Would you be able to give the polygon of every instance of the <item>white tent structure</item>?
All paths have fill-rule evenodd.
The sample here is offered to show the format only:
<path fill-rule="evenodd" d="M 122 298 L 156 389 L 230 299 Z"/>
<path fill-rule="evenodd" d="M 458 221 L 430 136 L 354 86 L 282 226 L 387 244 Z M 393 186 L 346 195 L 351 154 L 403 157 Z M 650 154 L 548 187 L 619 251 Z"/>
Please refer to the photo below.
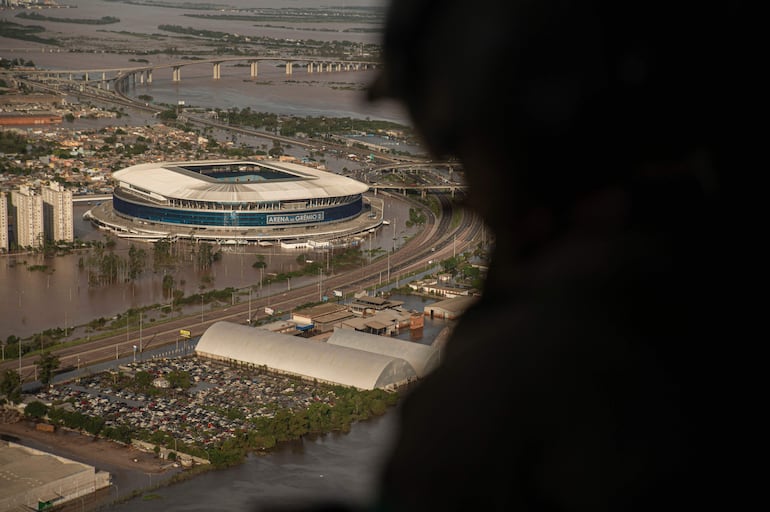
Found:
<path fill-rule="evenodd" d="M 227 322 L 217 322 L 207 329 L 196 346 L 196 354 L 201 357 L 228 362 L 233 362 L 257 366 L 265 366 L 272 371 L 363 389 L 390 389 L 416 379 L 417 375 L 411 365 L 403 359 L 342 346 L 332 345 Z"/>
<path fill-rule="evenodd" d="M 353 329 L 341 329 L 337 328 L 327 342 L 328 344 L 356 349 L 406 360 L 413 368 L 418 378 L 423 378 L 438 366 L 440 359 L 440 351 L 430 346 L 390 337 L 370 334 L 357 331 Z"/>

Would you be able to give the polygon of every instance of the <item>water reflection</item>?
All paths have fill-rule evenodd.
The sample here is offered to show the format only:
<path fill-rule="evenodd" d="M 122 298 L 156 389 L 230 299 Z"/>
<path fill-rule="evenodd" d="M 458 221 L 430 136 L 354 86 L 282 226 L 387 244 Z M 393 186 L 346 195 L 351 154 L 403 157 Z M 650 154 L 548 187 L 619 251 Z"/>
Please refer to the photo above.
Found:
<path fill-rule="evenodd" d="M 286 507 L 329 500 L 342 500 L 348 503 L 363 503 L 372 497 L 375 491 L 378 471 L 391 444 L 395 430 L 396 412 L 395 408 L 381 417 L 354 424 L 349 433 L 334 433 L 321 436 L 311 437 L 283 445 L 268 455 L 250 455 L 242 465 L 198 476 L 189 481 L 152 491 L 160 498 L 153 500 L 134 499 L 124 504 L 114 506 L 109 509 L 124 512 L 137 511 L 147 512 L 158 511 L 168 512 L 183 511 L 252 511 L 266 510 L 276 506 Z"/>

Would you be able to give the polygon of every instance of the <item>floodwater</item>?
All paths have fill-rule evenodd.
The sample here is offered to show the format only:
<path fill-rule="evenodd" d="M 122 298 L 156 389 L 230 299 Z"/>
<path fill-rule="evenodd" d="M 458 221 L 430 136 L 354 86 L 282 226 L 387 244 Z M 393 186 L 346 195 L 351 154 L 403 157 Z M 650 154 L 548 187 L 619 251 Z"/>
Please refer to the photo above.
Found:
<path fill-rule="evenodd" d="M 151 244 L 114 239 L 116 244 L 112 252 L 127 260 L 130 245 L 145 249 L 148 255 L 147 270 L 133 282 L 104 286 L 89 286 L 87 271 L 78 267 L 79 260 L 87 258 L 91 250 L 87 249 L 70 254 L 46 258 L 41 254 L 0 255 L 0 281 L 3 291 L 0 295 L 0 339 L 4 340 L 10 335 L 24 337 L 56 327 L 69 328 L 85 324 L 96 318 L 110 318 L 129 309 L 170 302 L 162 290 L 163 277 L 167 272 L 173 276 L 176 288 L 189 295 L 213 289 L 240 288 L 259 285 L 260 278 L 270 273 L 290 272 L 298 269 L 297 256 L 303 253 L 318 261 L 323 261 L 324 255 L 306 251 L 282 250 L 277 246 L 268 247 L 248 246 L 220 246 L 222 260 L 213 263 L 210 272 L 202 272 L 196 268 L 193 255 L 181 253 L 176 264 L 173 268 L 153 270 Z M 396 224 L 382 228 L 371 236 L 371 249 L 391 246 L 393 235 L 402 238 L 414 233 L 417 228 L 407 228 L 404 223 L 408 218 L 408 204 L 391 200 L 386 207 L 386 217 L 395 219 Z M 104 240 L 107 235 L 82 219 L 82 214 L 90 207 L 86 204 L 75 204 L 75 236 L 83 240 Z M 289 285 L 279 282 L 262 288 L 261 294 L 282 292 Z M 313 277 L 292 279 L 292 288 L 315 282 Z M 251 267 L 257 260 L 260 254 L 268 266 L 262 271 Z M 30 270 L 36 266 L 44 266 L 44 270 Z M 364 243 L 367 251 L 370 245 L 368 237 Z"/>
<path fill-rule="evenodd" d="M 109 510 L 124 512 L 258 511 L 271 510 L 275 507 L 298 507 L 332 501 L 361 505 L 372 500 L 376 492 L 378 474 L 396 431 L 397 409 L 391 409 L 385 415 L 353 424 L 350 432 L 328 434 L 284 444 L 266 456 L 252 455 L 241 465 L 200 475 L 190 480 L 151 491 L 156 499 L 148 500 L 139 497 L 122 504 L 110 506 Z"/>
<path fill-rule="evenodd" d="M 328 41 L 351 41 L 357 43 L 378 43 L 382 35 L 372 23 L 322 24 L 318 23 L 266 22 L 193 18 L 184 14 L 221 14 L 217 11 L 171 8 L 98 0 L 72 0 L 65 2 L 76 9 L 47 9 L 34 11 L 50 17 L 93 19 L 109 16 L 120 18 L 120 23 L 105 25 L 91 25 L 20 19 L 15 17 L 16 10 L 4 12 L 5 18 L 15 23 L 44 26 L 46 37 L 60 38 L 68 43 L 64 48 L 54 49 L 32 42 L 0 38 L 0 57 L 11 58 L 20 57 L 34 62 L 38 67 L 59 70 L 110 69 L 142 66 L 141 58 L 157 65 L 179 62 L 192 63 L 177 56 L 108 53 L 110 48 L 128 48 L 132 51 L 155 50 L 177 44 L 138 35 L 164 34 L 157 26 L 164 24 L 227 32 L 254 38 L 265 37 L 280 39 Z M 284 65 L 269 61 L 259 63 L 258 80 L 249 80 L 249 67 L 244 60 L 240 65 L 222 64 L 221 80 L 212 80 L 212 64 L 194 64 L 181 68 L 181 82 L 173 82 L 171 68 L 153 72 L 153 83 L 138 85 L 130 91 L 131 95 L 150 95 L 153 103 L 176 105 L 182 100 L 186 106 L 227 109 L 235 107 L 288 115 L 369 118 L 408 124 L 406 112 L 398 105 L 386 100 L 371 104 L 365 101 L 364 89 L 374 78 L 376 71 L 308 73 L 297 68 L 287 81 Z M 249 8 L 356 6 L 383 6 L 385 0 L 347 0 L 334 4 L 320 4 L 312 0 L 269 0 L 256 3 L 246 0 L 227 0 L 222 7 Z M 101 47 L 82 54 L 81 48 Z"/>

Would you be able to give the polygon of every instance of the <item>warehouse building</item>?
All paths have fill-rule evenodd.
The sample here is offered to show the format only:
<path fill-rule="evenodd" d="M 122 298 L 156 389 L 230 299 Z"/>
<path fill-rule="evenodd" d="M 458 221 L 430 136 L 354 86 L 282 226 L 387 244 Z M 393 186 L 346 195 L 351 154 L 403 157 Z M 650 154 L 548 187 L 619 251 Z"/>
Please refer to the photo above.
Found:
<path fill-rule="evenodd" d="M 0 441 L 0 511 L 21 510 L 40 510 L 62 504 L 92 493 L 110 485 L 110 474 L 103 471 L 96 471 L 95 467 L 13 443 Z"/>
<path fill-rule="evenodd" d="M 411 364 L 402 358 L 285 335 L 228 322 L 217 322 L 207 329 L 196 346 L 196 356 L 231 363 L 265 368 L 276 373 L 293 375 L 306 379 L 354 387 L 360 389 L 394 389 L 417 379 L 417 375 Z"/>
<path fill-rule="evenodd" d="M 424 306 L 424 315 L 433 318 L 457 319 L 480 298 L 477 296 L 459 296 L 440 301 Z"/>
<path fill-rule="evenodd" d="M 349 329 L 336 329 L 327 342 L 330 345 L 342 346 L 406 360 L 413 368 L 418 378 L 423 378 L 437 367 L 440 361 L 440 351 L 430 346 L 400 339 L 364 333 Z"/>

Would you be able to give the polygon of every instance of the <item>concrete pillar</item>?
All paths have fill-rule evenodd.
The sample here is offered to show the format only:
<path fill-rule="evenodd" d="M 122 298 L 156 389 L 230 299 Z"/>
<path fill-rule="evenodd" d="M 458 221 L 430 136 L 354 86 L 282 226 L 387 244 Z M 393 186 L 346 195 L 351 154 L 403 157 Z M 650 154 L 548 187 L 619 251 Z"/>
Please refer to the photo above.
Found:
<path fill-rule="evenodd" d="M 286 66 L 286 75 L 292 75 L 293 71 L 293 62 L 289 61 L 287 61 Z"/>
<path fill-rule="evenodd" d="M 421 198 L 424 199 L 426 198 L 426 189 L 421 189 Z"/>
<path fill-rule="evenodd" d="M 313 72 L 313 66 L 312 62 L 309 62 L 307 66 L 307 72 L 310 74 L 314 73 Z"/>
<path fill-rule="evenodd" d="M 84 75 L 84 81 L 88 81 L 89 80 L 89 76 L 88 72 L 85 72 Z"/>
<path fill-rule="evenodd" d="M 172 81 L 177 82 L 181 81 L 181 67 L 179 66 L 175 66 L 171 69 L 173 69 L 172 76 Z"/>
<path fill-rule="evenodd" d="M 151 69 L 147 71 L 147 83 L 148 85 L 152 83 L 152 71 Z"/>
<path fill-rule="evenodd" d="M 342 67 L 341 63 L 338 62 L 336 65 L 336 71 L 341 71 Z"/>
<path fill-rule="evenodd" d="M 248 62 L 250 62 L 250 76 L 252 79 L 256 79 L 258 75 L 258 61 L 254 60 Z"/>
<path fill-rule="evenodd" d="M 213 74 L 212 79 L 217 80 L 221 78 L 221 64 L 220 62 L 216 62 L 214 63 L 213 64 Z"/>

